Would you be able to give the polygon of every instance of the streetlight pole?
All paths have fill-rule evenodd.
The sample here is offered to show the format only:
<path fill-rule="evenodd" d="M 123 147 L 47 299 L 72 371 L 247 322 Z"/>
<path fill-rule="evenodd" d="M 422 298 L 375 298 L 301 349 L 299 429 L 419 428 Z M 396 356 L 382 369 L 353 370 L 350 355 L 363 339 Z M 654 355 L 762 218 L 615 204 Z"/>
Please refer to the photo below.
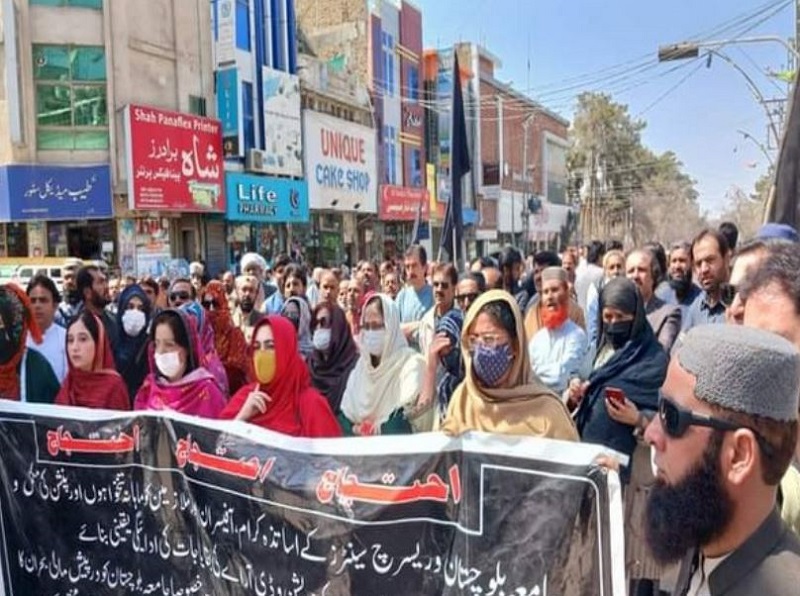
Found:
<path fill-rule="evenodd" d="M 660 46 L 658 50 L 658 62 L 674 61 L 698 58 L 701 47 L 707 49 L 710 55 L 715 55 L 726 62 L 733 68 L 746 80 L 748 87 L 755 98 L 765 111 L 769 125 L 770 131 L 774 137 L 776 144 L 780 144 L 781 137 L 765 98 L 751 77 L 745 70 L 729 57 L 719 50 L 726 45 L 749 43 L 777 42 L 784 46 L 795 58 L 800 58 L 800 54 L 785 40 L 777 36 L 761 36 L 756 37 L 704 42 L 683 42 Z"/>
<path fill-rule="evenodd" d="M 732 45 L 762 43 L 778 43 L 784 47 L 790 54 L 794 55 L 796 59 L 800 59 L 800 52 L 784 39 L 778 36 L 756 36 L 734 39 L 699 42 L 687 41 L 659 46 L 658 53 L 658 58 L 660 62 L 688 59 L 699 57 L 699 53 L 700 49 L 705 49 L 718 50 L 727 45 Z"/>

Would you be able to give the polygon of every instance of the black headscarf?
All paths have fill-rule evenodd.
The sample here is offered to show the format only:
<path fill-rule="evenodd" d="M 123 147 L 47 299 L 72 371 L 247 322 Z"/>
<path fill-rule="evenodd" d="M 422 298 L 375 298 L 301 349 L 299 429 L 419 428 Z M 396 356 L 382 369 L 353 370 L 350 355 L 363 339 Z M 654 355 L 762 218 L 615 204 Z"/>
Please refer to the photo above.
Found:
<path fill-rule="evenodd" d="M 114 358 L 117 370 L 124 380 L 128 388 L 128 392 L 131 397 L 136 395 L 148 372 L 147 348 L 148 332 L 152 319 L 152 305 L 147 295 L 139 285 L 134 284 L 125 289 L 119 297 L 119 304 L 116 319 L 119 335 L 117 345 L 113 346 Z M 145 318 L 145 324 L 142 330 L 135 336 L 129 336 L 124 330 L 122 319 L 132 298 L 142 299 Z"/>
<path fill-rule="evenodd" d="M 636 285 L 628 279 L 623 277 L 616 277 L 605 283 L 600 293 L 598 314 L 599 318 L 598 353 L 609 341 L 606 332 L 606 326 L 603 321 L 602 313 L 605 307 L 614 308 L 624 313 L 634 315 L 629 341 L 636 340 L 649 330 L 652 331 L 647 319 L 643 301 Z"/>
<path fill-rule="evenodd" d="M 308 361 L 311 373 L 313 386 L 317 389 L 327 398 L 334 413 L 339 413 L 342 397 L 350 374 L 355 365 L 359 355 L 358 349 L 353 339 L 344 311 L 337 304 L 319 303 L 313 312 L 311 329 L 316 329 L 318 312 L 322 309 L 328 309 L 331 317 L 331 337 L 329 349 L 325 355 L 314 349 Z"/>
<path fill-rule="evenodd" d="M 605 388 L 614 388 L 622 390 L 628 399 L 635 403 L 639 411 L 654 412 L 657 408 L 659 390 L 665 378 L 669 358 L 657 340 L 646 318 L 643 301 L 634 283 L 624 278 L 614 278 L 605 284 L 600 297 L 600 312 L 604 306 L 614 307 L 625 313 L 634 315 L 630 337 L 623 347 L 615 350 L 610 359 L 593 370 L 589 378 L 589 386 L 576 414 L 576 422 L 583 441 L 601 444 L 631 456 L 636 444 L 633 429 L 610 418 L 605 405 Z M 600 332 L 600 350 L 608 342 L 601 317 Z M 627 479 L 627 469 L 623 471 L 623 480 Z"/>

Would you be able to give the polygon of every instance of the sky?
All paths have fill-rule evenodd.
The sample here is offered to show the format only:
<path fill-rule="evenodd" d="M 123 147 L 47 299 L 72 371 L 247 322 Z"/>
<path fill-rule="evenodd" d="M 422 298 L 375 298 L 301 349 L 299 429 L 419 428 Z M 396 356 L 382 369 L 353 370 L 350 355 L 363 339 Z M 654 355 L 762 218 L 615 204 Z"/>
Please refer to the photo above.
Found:
<path fill-rule="evenodd" d="M 769 163 L 764 151 L 777 160 L 777 151 L 766 147 L 768 122 L 764 107 L 757 101 L 744 76 L 735 67 L 715 56 L 708 67 L 705 57 L 692 61 L 657 63 L 657 46 L 691 39 L 710 41 L 769 35 L 787 39 L 794 36 L 795 0 L 412 0 L 422 11 L 425 48 L 445 48 L 458 41 L 480 43 L 501 60 L 502 66 L 494 75 L 569 119 L 573 115 L 576 95 L 585 90 L 609 92 L 615 101 L 628 105 L 630 114 L 647 122 L 642 141 L 657 153 L 672 150 L 684 164 L 684 170 L 695 180 L 702 210 L 717 216 L 726 206 L 731 189 L 737 187 L 750 194 L 758 177 L 767 171 Z M 721 50 L 735 65 L 746 72 L 763 98 L 786 98 L 787 86 L 766 74 L 787 68 L 788 51 L 776 42 L 752 44 L 729 44 Z"/>

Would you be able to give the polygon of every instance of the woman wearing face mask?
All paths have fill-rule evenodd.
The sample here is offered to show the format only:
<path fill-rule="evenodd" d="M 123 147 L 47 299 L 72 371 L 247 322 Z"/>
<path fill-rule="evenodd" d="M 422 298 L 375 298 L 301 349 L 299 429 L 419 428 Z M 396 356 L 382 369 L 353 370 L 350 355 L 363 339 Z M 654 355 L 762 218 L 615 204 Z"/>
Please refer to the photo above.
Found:
<path fill-rule="evenodd" d="M 59 381 L 47 359 L 38 351 L 26 346 L 28 335 L 32 337 L 35 344 L 42 344 L 42 334 L 33 316 L 30 299 L 24 291 L 14 284 L 0 285 L 0 399 L 44 403 L 52 403 L 60 389 Z"/>
<path fill-rule="evenodd" d="M 313 384 L 327 399 L 334 413 L 338 415 L 347 380 L 358 358 L 358 349 L 352 337 L 344 311 L 336 305 L 322 302 L 315 308 L 312 321 L 313 334 L 312 341 L 314 349 L 309 361 Z"/>
<path fill-rule="evenodd" d="M 120 410 L 130 410 L 131 406 L 130 400 L 125 382 L 115 368 L 115 364 L 110 344 L 103 324 L 96 316 L 85 310 L 67 327 L 67 339 L 68 373 L 55 400 L 55 404 L 94 408 Z"/>
<path fill-rule="evenodd" d="M 586 383 L 573 382 L 567 392 L 570 403 L 579 403 L 576 420 L 583 441 L 604 445 L 630 457 L 630 464 L 621 469 L 620 476 L 624 484 L 626 548 L 626 573 L 631 580 L 645 584 L 659 578 L 662 571 L 650 554 L 641 531 L 645 503 L 654 479 L 650 462 L 650 449 L 643 439 L 644 430 L 657 409 L 660 388 L 666 376 L 669 359 L 648 323 L 641 294 L 634 283 L 624 278 L 615 278 L 605 284 L 600 297 L 601 318 L 600 325 L 600 342 L 592 371 Z"/>
<path fill-rule="evenodd" d="M 193 319 L 179 309 L 165 309 L 153 321 L 151 332 L 150 371 L 135 399 L 135 410 L 169 410 L 209 418 L 217 418 L 225 405 L 226 396 L 220 389 L 214 376 L 201 365 L 199 336 Z"/>
<path fill-rule="evenodd" d="M 284 303 L 281 311 L 281 315 L 288 319 L 293 325 L 298 337 L 298 348 L 303 359 L 307 362 L 314 349 L 311 333 L 311 312 L 307 301 L 304 297 L 294 296 L 290 296 Z"/>
<path fill-rule="evenodd" d="M 312 386 L 308 369 L 298 351 L 296 334 L 291 322 L 282 316 L 270 315 L 259 322 L 255 328 L 249 351 L 252 359 L 253 382 L 241 388 L 231 399 L 220 415 L 220 419 L 232 419 L 246 421 L 279 433 L 302 437 L 341 437 L 341 431 L 326 399 Z"/>
<path fill-rule="evenodd" d="M 140 285 L 131 285 L 120 294 L 118 311 L 116 316 L 118 328 L 122 330 L 120 334 L 118 345 L 114 347 L 114 360 L 119 373 L 125 381 L 129 396 L 135 396 L 142 384 L 148 372 L 147 346 L 148 342 L 148 325 L 150 321 L 152 310 L 150 300 Z"/>
<path fill-rule="evenodd" d="M 514 435 L 525 435 L 577 441 L 578 436 L 569 414 L 560 399 L 533 375 L 528 355 L 521 312 L 514 297 L 502 290 L 491 290 L 478 298 L 467 313 L 461 336 L 461 350 L 465 368 L 465 380 L 454 390 L 441 430 L 452 435 L 458 435 L 470 430 L 475 430 Z"/>
<path fill-rule="evenodd" d="M 345 435 L 405 434 L 412 431 L 408 415 L 419 395 L 425 370 L 425 359 L 409 347 L 400 327 L 400 317 L 398 307 L 390 297 L 384 294 L 373 294 L 366 302 L 361 316 L 360 357 L 349 376 L 342 400 L 340 420 Z"/>
<path fill-rule="evenodd" d="M 233 324 L 228 298 L 223 283 L 213 279 L 205 287 L 202 299 L 202 304 L 213 331 L 216 350 L 225 370 L 229 385 L 229 392 L 234 393 L 246 384 L 248 370 L 247 345 L 243 332 Z"/>
<path fill-rule="evenodd" d="M 571 382 L 567 394 L 570 405 L 579 405 L 576 420 L 583 441 L 601 444 L 630 456 L 636 446 L 635 425 L 644 426 L 645 420 L 639 417 L 639 412 L 644 417 L 654 414 L 657 409 L 659 390 L 666 376 L 668 357 L 656 338 L 646 317 L 642 298 L 635 284 L 626 278 L 614 278 L 604 285 L 600 298 L 601 314 L 600 339 L 592 370 L 586 383 Z M 617 421 L 621 416 L 626 422 Z M 623 479 L 627 475 L 623 469 Z"/>

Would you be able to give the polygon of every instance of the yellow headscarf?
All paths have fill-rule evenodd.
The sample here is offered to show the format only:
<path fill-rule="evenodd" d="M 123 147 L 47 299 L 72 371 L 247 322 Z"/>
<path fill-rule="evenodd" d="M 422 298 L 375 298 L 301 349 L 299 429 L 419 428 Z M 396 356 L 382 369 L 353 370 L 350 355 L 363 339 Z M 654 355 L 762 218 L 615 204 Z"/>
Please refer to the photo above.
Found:
<path fill-rule="evenodd" d="M 470 308 L 463 326 L 461 345 L 466 374 L 465 380 L 457 387 L 452 397 L 442 429 L 446 433 L 456 435 L 472 430 L 514 435 L 525 435 L 567 440 L 579 440 L 576 428 L 566 408 L 559 398 L 533 374 L 529 360 L 527 342 L 521 313 L 514 297 L 502 290 L 491 290 L 480 296 Z M 468 338 L 472 326 L 483 307 L 491 302 L 504 302 L 509 306 L 514 316 L 517 336 L 515 348 L 516 353 L 509 378 L 502 387 L 490 388 L 482 386 L 476 378 L 472 368 L 472 356 L 468 348 Z"/>

